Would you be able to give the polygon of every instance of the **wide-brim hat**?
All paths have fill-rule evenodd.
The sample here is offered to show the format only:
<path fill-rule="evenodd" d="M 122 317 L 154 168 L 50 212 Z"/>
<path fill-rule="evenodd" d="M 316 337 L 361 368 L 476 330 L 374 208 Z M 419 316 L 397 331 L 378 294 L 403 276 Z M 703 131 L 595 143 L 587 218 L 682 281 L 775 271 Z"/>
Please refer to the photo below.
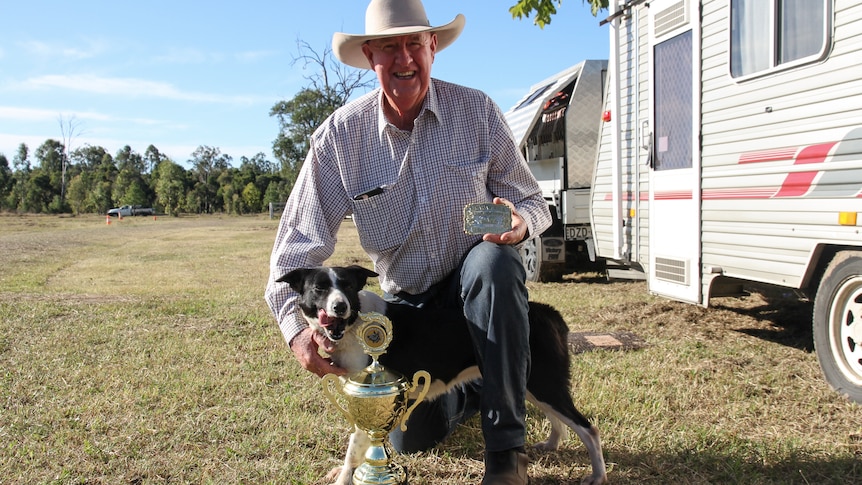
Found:
<path fill-rule="evenodd" d="M 432 27 L 420 0 L 371 0 L 366 10 L 365 27 L 365 35 L 338 33 L 333 34 L 332 46 L 334 54 L 343 64 L 362 69 L 372 69 L 362 50 L 362 45 L 369 40 L 388 37 L 407 35 L 422 32 L 433 32 L 437 34 L 437 44 L 436 51 L 441 51 L 454 42 L 462 31 L 465 24 L 465 17 L 460 13 L 450 22 L 441 26 Z"/>

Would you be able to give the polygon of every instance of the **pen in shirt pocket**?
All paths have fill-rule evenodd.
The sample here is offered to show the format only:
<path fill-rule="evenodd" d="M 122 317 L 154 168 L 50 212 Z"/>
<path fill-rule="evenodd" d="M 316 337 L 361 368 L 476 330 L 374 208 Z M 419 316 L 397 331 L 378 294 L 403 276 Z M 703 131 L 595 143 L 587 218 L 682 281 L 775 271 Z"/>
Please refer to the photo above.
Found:
<path fill-rule="evenodd" d="M 384 193 L 384 187 L 377 187 L 354 197 L 353 196 L 353 200 L 364 200 L 369 198 Z"/>

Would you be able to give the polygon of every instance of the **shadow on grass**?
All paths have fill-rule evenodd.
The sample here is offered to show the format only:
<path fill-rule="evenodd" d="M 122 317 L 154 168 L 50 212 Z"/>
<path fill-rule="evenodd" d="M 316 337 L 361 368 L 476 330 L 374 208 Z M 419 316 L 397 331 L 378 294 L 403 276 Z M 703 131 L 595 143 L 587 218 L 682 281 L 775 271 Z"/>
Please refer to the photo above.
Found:
<path fill-rule="evenodd" d="M 736 331 L 761 339 L 808 352 L 814 352 L 814 347 L 812 329 L 812 322 L 813 302 L 802 300 L 792 295 L 779 294 L 774 293 L 761 293 L 764 303 L 760 305 L 744 307 L 725 306 L 720 304 L 715 306 L 768 324 L 761 327 L 740 328 Z"/>
<path fill-rule="evenodd" d="M 641 453 L 605 451 L 609 483 L 616 484 L 663 484 L 668 483 L 711 484 L 835 484 L 862 483 L 862 461 L 851 455 L 839 456 L 824 460 L 805 456 L 791 457 L 778 463 L 768 464 L 743 459 L 735 455 L 708 451 L 683 451 L 675 453 Z M 579 484 L 582 478 L 589 474 L 589 463 L 584 448 L 579 447 L 548 453 L 531 451 L 530 484 L 535 485 Z"/>
<path fill-rule="evenodd" d="M 574 283 L 597 284 L 605 284 L 618 283 L 626 280 L 610 280 L 604 273 L 596 272 L 585 272 L 583 273 L 574 273 L 564 276 L 562 280 L 556 283 Z"/>

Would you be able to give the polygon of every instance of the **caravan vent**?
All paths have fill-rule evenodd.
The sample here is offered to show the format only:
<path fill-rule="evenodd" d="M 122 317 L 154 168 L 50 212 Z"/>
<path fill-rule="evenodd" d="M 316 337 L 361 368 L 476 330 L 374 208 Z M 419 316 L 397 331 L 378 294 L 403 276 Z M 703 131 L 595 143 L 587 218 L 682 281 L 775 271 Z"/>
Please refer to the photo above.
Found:
<path fill-rule="evenodd" d="M 687 24 L 688 22 L 688 14 L 687 10 L 688 4 L 688 0 L 682 0 L 655 14 L 654 21 L 654 36 L 658 38 Z"/>
<path fill-rule="evenodd" d="M 655 274 L 657 279 L 688 286 L 688 260 L 679 260 L 668 258 L 656 257 L 655 262 Z"/>

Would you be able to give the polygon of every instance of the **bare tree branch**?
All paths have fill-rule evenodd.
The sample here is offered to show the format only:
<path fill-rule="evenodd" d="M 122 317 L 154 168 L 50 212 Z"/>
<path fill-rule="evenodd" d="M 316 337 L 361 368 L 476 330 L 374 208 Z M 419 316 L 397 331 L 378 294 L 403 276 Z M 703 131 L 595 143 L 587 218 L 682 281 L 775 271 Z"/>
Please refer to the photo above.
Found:
<path fill-rule="evenodd" d="M 339 105 L 344 104 L 356 92 L 360 90 L 368 90 L 374 86 L 375 78 L 371 75 L 373 71 L 356 69 L 348 66 L 335 59 L 330 46 L 325 46 L 322 52 L 315 51 L 308 42 L 297 38 L 297 47 L 298 55 L 292 59 L 291 66 L 301 63 L 303 70 L 308 69 L 311 65 L 311 74 L 304 76 L 309 82 L 312 89 L 337 97 Z"/>
<path fill-rule="evenodd" d="M 65 201 L 67 165 L 71 151 L 71 145 L 74 138 L 82 134 L 80 128 L 82 123 L 73 115 L 66 121 L 61 113 L 58 118 L 62 139 L 63 148 L 62 159 L 61 190 L 61 201 Z"/>

